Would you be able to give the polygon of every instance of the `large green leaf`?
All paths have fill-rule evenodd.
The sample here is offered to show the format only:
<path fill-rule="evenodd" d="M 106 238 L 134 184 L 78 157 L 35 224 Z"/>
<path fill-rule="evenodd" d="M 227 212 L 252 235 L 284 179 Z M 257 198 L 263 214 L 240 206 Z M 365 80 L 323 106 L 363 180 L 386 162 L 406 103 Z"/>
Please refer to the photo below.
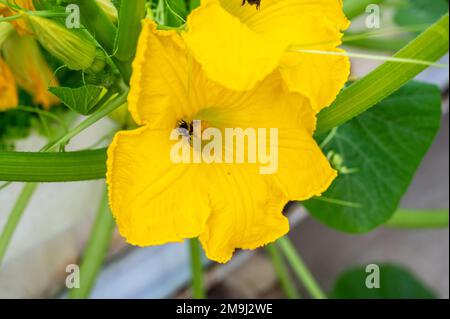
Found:
<path fill-rule="evenodd" d="M 386 264 L 387 265 L 379 265 L 379 288 L 367 288 L 366 281 L 368 277 L 374 274 L 373 270 L 369 269 L 366 273 L 366 267 L 359 267 L 346 272 L 338 278 L 331 293 L 331 298 L 342 299 L 432 299 L 436 298 L 435 294 L 426 287 L 407 270 L 399 266 Z"/>
<path fill-rule="evenodd" d="M 440 91 L 436 86 L 417 82 L 411 82 L 373 108 L 336 129 L 335 134 L 323 148 L 334 166 L 341 172 L 330 188 L 324 193 L 322 198 L 313 199 L 304 203 L 311 214 L 324 223 L 338 230 L 355 233 L 366 232 L 387 221 L 395 212 L 402 197 L 409 185 L 419 164 L 432 142 L 440 125 L 441 107 L 441 98 Z"/>
<path fill-rule="evenodd" d="M 78 88 L 60 87 L 53 87 L 49 88 L 50 92 L 60 98 L 63 103 L 68 107 L 74 111 L 80 114 L 84 115 L 88 115 L 92 113 L 96 105 L 100 98 L 103 88 L 99 86 L 89 84 Z"/>
<path fill-rule="evenodd" d="M 185 0 L 166 0 L 166 24 L 169 26 L 177 27 L 183 25 L 186 20 L 187 14 L 188 12 Z"/>

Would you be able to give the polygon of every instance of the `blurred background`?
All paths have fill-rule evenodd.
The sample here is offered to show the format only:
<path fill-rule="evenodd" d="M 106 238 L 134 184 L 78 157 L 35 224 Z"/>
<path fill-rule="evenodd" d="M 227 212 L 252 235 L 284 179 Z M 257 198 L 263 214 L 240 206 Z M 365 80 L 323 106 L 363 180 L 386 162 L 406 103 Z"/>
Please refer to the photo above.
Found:
<path fill-rule="evenodd" d="M 78 264 L 102 195 L 104 181 L 40 185 L 21 220 L 0 270 L 0 298 L 65 298 L 65 293 L 66 266 L 70 264 Z M 291 238 L 319 283 L 326 292 L 331 291 L 337 277 L 349 268 L 371 264 L 396 264 L 406 268 L 440 298 L 449 298 L 449 229 L 425 230 L 404 230 L 381 228 L 364 235 L 349 235 L 335 231 L 316 221 L 299 205 L 290 205 L 288 209 L 292 225 Z M 92 293 L 92 298 L 185 298 L 191 296 L 188 287 L 190 275 L 188 248 L 183 244 L 171 244 L 157 247 L 135 248 L 124 243 L 120 236 L 115 234 L 107 259 Z M 448 88 L 449 78 L 447 69 L 431 68 L 419 76 L 420 80 L 436 84 L 441 88 L 443 97 L 441 130 L 423 162 L 402 202 L 404 208 L 449 208 L 449 141 Z M 208 295 L 213 298 L 284 298 L 283 294 L 270 261 L 264 250 L 240 251 L 227 265 L 218 265 L 205 260 Z M 104 119 L 72 140 L 68 148 L 75 150 L 90 146 L 100 136 L 106 135 L 118 125 L 110 119 Z M 21 189 L 21 184 L 14 184 L 0 192 L 0 230 L 3 226 Z M 372 50 L 370 39 L 346 46 L 347 51 L 380 55 L 391 55 L 396 49 Z M 16 150 L 36 151 L 47 142 L 36 132 L 27 138 L 17 140 Z M 352 59 L 352 74 L 354 78 L 365 75 L 381 63 L 365 59 Z M 382 5 L 381 30 L 399 26 L 394 18 L 395 12 L 387 5 Z M 429 8 L 417 6 L 424 1 L 404 1 L 403 8 L 411 18 L 416 14 L 427 17 L 425 13 Z M 414 35 L 409 32 L 381 37 L 393 43 Z M 364 29 L 364 15 L 353 22 L 350 33 Z M 440 62 L 448 64 L 448 55 Z"/>

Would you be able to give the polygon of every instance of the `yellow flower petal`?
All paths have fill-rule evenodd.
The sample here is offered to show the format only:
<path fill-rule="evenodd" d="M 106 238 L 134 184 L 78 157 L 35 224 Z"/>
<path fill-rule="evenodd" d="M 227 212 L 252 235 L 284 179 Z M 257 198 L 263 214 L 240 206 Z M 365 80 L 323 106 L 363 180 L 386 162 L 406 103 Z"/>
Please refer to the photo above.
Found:
<path fill-rule="evenodd" d="M 253 32 L 248 26 L 225 10 L 218 1 L 211 1 L 191 13 L 188 19 L 187 26 L 188 31 L 182 34 L 193 55 L 202 65 L 210 78 L 233 90 L 249 90 L 276 67 L 289 42 L 282 36 L 273 38 L 266 34 Z"/>
<path fill-rule="evenodd" d="M 200 169 L 200 165 L 178 164 L 172 163 L 170 159 L 170 149 L 173 143 L 169 142 L 170 131 L 164 130 L 153 130 L 147 127 L 143 127 L 137 130 L 118 133 L 108 151 L 108 168 L 107 179 L 111 209 L 116 219 L 121 234 L 132 244 L 142 246 L 163 244 L 169 242 L 181 241 L 185 238 L 197 237 L 204 231 L 206 222 L 210 212 L 207 188 L 203 181 L 208 178 L 205 171 Z"/>
<path fill-rule="evenodd" d="M 16 107 L 18 104 L 18 94 L 13 75 L 9 68 L 0 57 L 0 111 L 5 111 L 12 108 Z"/>
<path fill-rule="evenodd" d="M 35 39 L 30 36 L 26 35 L 21 36 L 16 33 L 9 36 L 3 46 L 3 51 L 5 60 L 13 73 L 17 84 L 33 97 L 34 102 L 43 106 L 44 108 L 49 109 L 51 106 L 59 103 L 58 99 L 48 91 L 48 86 L 58 86 L 57 81 L 41 53 L 38 45 Z"/>
<path fill-rule="evenodd" d="M 340 35 L 339 31 L 348 27 L 348 22 L 342 11 L 342 2 L 338 0 L 264 0 L 259 10 L 252 6 L 247 5 L 242 6 L 242 0 L 202 0 L 201 6 L 192 12 L 187 21 L 187 31 L 182 34 L 186 43 L 193 55 L 200 63 L 209 77 L 230 89 L 237 90 L 249 90 L 277 67 L 281 60 L 285 51 L 292 45 L 298 45 L 309 44 L 313 41 L 323 41 L 316 35 L 322 33 L 322 24 L 314 23 L 311 17 L 327 22 L 326 27 L 332 25 L 338 38 L 326 39 L 339 46 L 340 40 Z M 309 31 L 314 27 L 315 32 Z"/>
<path fill-rule="evenodd" d="M 343 56 L 327 55 L 327 52 L 344 52 L 343 50 L 335 48 L 341 44 L 341 30 L 336 27 L 336 22 L 331 20 L 326 16 L 319 16 L 308 14 L 303 17 L 304 26 L 302 34 L 302 39 L 298 40 L 298 44 L 292 44 L 288 50 L 284 55 L 280 63 L 280 70 L 284 80 L 289 90 L 301 93 L 310 99 L 311 104 L 317 113 L 322 109 L 332 103 L 348 79 L 350 71 L 350 62 L 348 57 Z M 300 51 L 303 50 L 311 50 L 322 51 L 324 54 L 316 53 L 305 53 Z"/>
<path fill-rule="evenodd" d="M 279 163 L 276 175 L 286 192 L 290 200 L 305 200 L 323 193 L 330 185 L 336 176 L 336 172 L 331 166 L 312 136 L 315 129 L 316 121 L 315 114 L 308 99 L 296 92 L 288 93 L 283 91 L 279 73 L 275 72 L 249 92 L 229 93 L 228 97 L 225 93 L 215 94 L 216 100 L 210 97 L 208 105 L 216 105 L 215 111 L 201 112 L 207 114 L 203 118 L 216 127 L 267 128 L 278 128 L 278 159 Z M 215 92 L 210 87 L 204 92 Z"/>
<path fill-rule="evenodd" d="M 276 174 L 287 193 L 290 200 L 304 201 L 315 196 L 319 196 L 326 191 L 338 174 L 331 166 L 319 147 L 310 135 L 302 129 L 292 131 L 281 130 L 279 134 L 279 168 Z"/>
<path fill-rule="evenodd" d="M 130 113 L 137 124 L 146 124 L 152 127 L 173 127 L 179 119 L 186 117 L 188 113 L 195 113 L 187 94 L 188 90 L 189 71 L 188 58 L 181 40 L 175 31 L 156 31 L 156 25 L 151 19 L 144 20 L 136 57 L 133 63 L 133 72 L 128 100 Z"/>
<path fill-rule="evenodd" d="M 283 57 L 280 67 L 280 71 L 287 86 L 290 91 L 298 92 L 309 98 L 313 108 L 316 113 L 320 112 L 323 108 L 328 106 L 332 103 L 347 81 L 350 74 L 350 62 L 348 57 L 321 54 L 294 52 L 287 52 Z M 329 51 L 343 52 L 343 50 L 337 49 L 330 49 Z"/>
<path fill-rule="evenodd" d="M 236 248 L 249 249 L 254 249 L 270 243 L 283 236 L 288 232 L 289 228 L 288 220 L 282 214 L 283 207 L 287 202 L 287 198 L 273 176 L 267 175 L 260 175 L 255 166 L 247 165 L 225 164 L 221 165 L 215 164 L 208 169 L 215 169 L 213 177 L 208 183 L 211 191 L 211 197 L 212 211 L 207 223 L 206 231 L 199 237 L 208 258 L 223 263 L 229 260 Z"/>
<path fill-rule="evenodd" d="M 335 174 L 312 138 L 315 127 L 315 114 L 308 99 L 296 92 L 285 92 L 281 72 L 275 71 L 249 91 L 233 91 L 209 79 L 198 62 L 190 57 L 178 34 L 170 31 L 157 31 L 153 22 L 144 21 L 137 56 L 133 66 L 129 109 L 138 123 L 146 125 L 140 130 L 118 133 L 108 153 L 108 182 L 112 209 L 122 234 L 132 243 L 140 245 L 150 245 L 183 239 L 199 235 L 208 257 L 219 262 L 227 262 L 236 248 L 251 249 L 267 244 L 284 235 L 288 230 L 288 223 L 281 210 L 289 199 L 305 199 L 323 192 L 329 185 Z M 224 164 L 220 163 L 172 164 L 168 158 L 172 144 L 168 142 L 169 131 L 177 126 L 180 120 L 202 120 L 210 126 L 223 130 L 227 128 L 278 128 L 280 133 L 280 153 L 278 173 L 270 175 L 260 175 L 260 164 Z"/>

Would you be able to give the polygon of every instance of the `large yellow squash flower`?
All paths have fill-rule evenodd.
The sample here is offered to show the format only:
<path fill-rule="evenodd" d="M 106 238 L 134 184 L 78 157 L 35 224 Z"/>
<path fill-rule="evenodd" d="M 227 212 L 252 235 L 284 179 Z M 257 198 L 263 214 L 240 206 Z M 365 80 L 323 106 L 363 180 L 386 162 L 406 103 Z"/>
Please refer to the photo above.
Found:
<path fill-rule="evenodd" d="M 191 57 L 180 35 L 173 31 L 159 31 L 152 20 L 145 20 L 134 63 L 130 94 L 128 99 L 129 109 L 136 123 L 142 127 L 135 130 L 118 132 L 108 150 L 107 175 L 110 204 L 121 234 L 132 244 L 141 246 L 154 245 L 181 241 L 187 238 L 199 237 L 208 257 L 218 262 L 228 262 L 236 248 L 253 249 L 274 241 L 288 232 L 289 227 L 287 219 L 282 215 L 282 209 L 289 200 L 305 200 L 325 191 L 336 175 L 312 137 L 316 121 L 314 112 L 308 99 L 298 93 L 283 91 L 280 71 L 275 71 L 248 92 L 233 91 L 210 80 L 198 62 Z M 278 172 L 261 176 L 257 163 L 174 163 L 170 156 L 175 142 L 168 138 L 173 130 L 187 125 L 194 120 L 202 120 L 202 128 L 213 127 L 222 131 L 226 128 L 278 128 Z M 190 141 L 183 141 L 187 147 L 191 147 Z"/>
<path fill-rule="evenodd" d="M 0 112 L 16 107 L 18 103 L 18 95 L 17 90 L 12 73 L 9 68 L 0 57 Z"/>
<path fill-rule="evenodd" d="M 200 62 L 208 77 L 230 89 L 237 90 L 250 90 L 276 68 L 279 68 L 288 90 L 301 93 L 309 99 L 316 112 L 332 102 L 348 78 L 350 66 L 348 58 L 334 55 L 326 55 L 326 51 L 339 51 L 338 47 L 341 43 L 341 31 L 347 28 L 349 23 L 342 11 L 342 0 L 260 0 L 260 7 L 244 4 L 242 0 L 202 0 L 200 7 L 193 11 L 188 18 L 186 29 L 183 35 L 189 49 L 195 58 Z M 304 51 L 325 51 L 323 55 Z"/>

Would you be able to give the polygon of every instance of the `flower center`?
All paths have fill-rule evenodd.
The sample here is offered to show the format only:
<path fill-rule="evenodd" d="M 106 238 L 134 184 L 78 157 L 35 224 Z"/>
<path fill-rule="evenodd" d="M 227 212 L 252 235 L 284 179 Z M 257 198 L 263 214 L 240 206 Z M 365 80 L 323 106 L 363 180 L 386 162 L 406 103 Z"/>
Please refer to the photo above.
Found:
<path fill-rule="evenodd" d="M 205 129 L 206 129 L 212 126 L 206 121 L 200 120 L 190 120 L 182 119 L 177 122 L 177 128 L 181 133 L 184 136 L 188 137 L 189 139 L 191 146 L 194 138 L 198 138 L 200 140 Z"/>
<path fill-rule="evenodd" d="M 179 129 L 184 132 L 187 132 L 189 136 L 192 136 L 193 132 L 193 123 L 185 120 L 183 119 L 182 119 L 178 122 L 177 126 L 178 128 Z"/>

